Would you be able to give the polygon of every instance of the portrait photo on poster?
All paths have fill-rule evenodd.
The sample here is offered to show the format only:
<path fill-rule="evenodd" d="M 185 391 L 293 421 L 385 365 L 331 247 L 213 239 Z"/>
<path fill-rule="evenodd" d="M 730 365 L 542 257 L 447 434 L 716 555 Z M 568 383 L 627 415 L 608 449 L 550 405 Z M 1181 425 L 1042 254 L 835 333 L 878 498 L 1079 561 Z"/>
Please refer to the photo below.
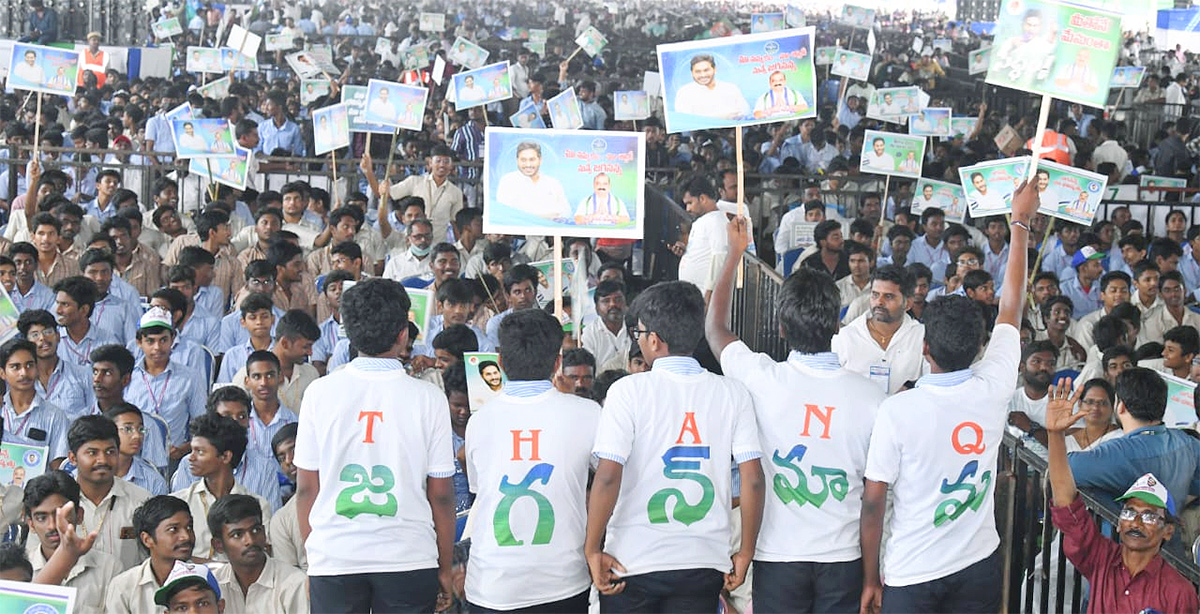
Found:
<path fill-rule="evenodd" d="M 911 201 L 911 212 L 914 216 L 919 215 L 925 210 L 932 207 L 940 209 L 944 212 L 947 222 L 962 223 L 967 212 L 967 203 L 964 191 L 961 185 L 921 177 L 917 180 Z"/>
<path fill-rule="evenodd" d="M 365 112 L 363 118 L 366 123 L 392 126 L 410 130 L 419 131 L 422 126 L 429 90 L 425 88 L 376 79 L 371 79 L 367 84 Z"/>
<path fill-rule="evenodd" d="M 76 89 L 79 54 L 73 50 L 22 43 L 13 43 L 6 86 L 15 90 L 33 91 L 57 95 L 73 95 Z"/>
<path fill-rule="evenodd" d="M 346 105 L 342 103 L 313 110 L 312 114 L 314 130 L 314 151 L 318 156 L 350 145 L 350 136 L 348 110 Z"/>
<path fill-rule="evenodd" d="M 973 219 L 1002 214 L 1011 213 L 1011 199 L 1014 192 L 1028 175 L 1031 157 L 1018 157 L 983 162 L 975 165 L 959 168 L 959 175 L 968 203 L 968 211 Z"/>
<path fill-rule="evenodd" d="M 484 232 L 491 233 L 548 236 L 552 235 L 632 239 L 641 238 L 644 213 L 645 135 L 641 132 L 532 130 L 513 128 L 491 127 L 485 145 L 484 186 Z"/>
<path fill-rule="evenodd" d="M 176 148 L 176 154 L 179 159 L 195 158 L 234 157 L 234 140 L 230 124 L 226 118 L 207 118 L 205 119 L 176 119 L 171 121 L 172 134 Z"/>
<path fill-rule="evenodd" d="M 475 107 L 505 100 L 512 98 L 512 89 L 508 61 L 503 61 L 472 70 L 463 72 L 455 73 L 452 78 L 452 85 L 455 96 L 454 102 L 456 110 L 460 111 Z"/>
<path fill-rule="evenodd" d="M 863 149 L 861 153 L 860 170 L 865 173 L 892 175 L 913 178 L 919 178 L 921 172 L 927 139 L 922 137 L 870 130 L 866 130 L 863 141 Z"/>
<path fill-rule="evenodd" d="M 814 27 L 767 33 L 657 45 L 661 73 L 667 133 L 673 133 L 712 128 L 746 126 L 816 116 L 816 84 L 812 45 Z"/>

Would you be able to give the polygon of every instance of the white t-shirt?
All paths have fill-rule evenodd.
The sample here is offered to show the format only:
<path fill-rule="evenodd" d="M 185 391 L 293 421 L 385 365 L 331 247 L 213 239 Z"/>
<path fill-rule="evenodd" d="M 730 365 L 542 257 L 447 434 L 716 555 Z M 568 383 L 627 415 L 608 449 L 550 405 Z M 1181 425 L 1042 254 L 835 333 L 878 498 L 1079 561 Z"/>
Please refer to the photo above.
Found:
<path fill-rule="evenodd" d="M 765 354 L 753 353 L 741 340 L 728 345 L 720 357 L 725 375 L 744 383 L 753 396 L 758 433 L 764 453 L 772 459 L 763 466 L 768 489 L 755 559 L 772 562 L 843 562 L 857 560 L 861 555 L 859 535 L 863 477 L 875 414 L 886 393 L 863 377 L 840 367 L 833 353 L 802 358 L 794 353 L 786 362 L 778 363 Z M 825 364 L 809 366 L 804 359 L 818 360 L 827 359 Z M 802 532 L 806 539 L 795 539 Z"/>
<path fill-rule="evenodd" d="M 610 388 L 592 452 L 599 458 L 620 462 L 624 467 L 619 498 L 607 528 L 605 551 L 620 561 L 630 575 L 681 569 L 711 568 L 726 573 L 731 569 L 730 552 L 731 462 L 744 462 L 761 456 L 751 397 L 740 383 L 702 370 L 689 375 L 668 371 L 661 363 L 678 357 L 657 359 L 651 371 L 623 377 Z"/>
<path fill-rule="evenodd" d="M 717 81 L 715 77 L 711 88 L 692 82 L 681 86 L 675 96 L 675 112 L 725 119 L 747 117 L 751 110 L 749 105 L 736 85 L 728 82 Z"/>
<path fill-rule="evenodd" d="M 495 610 L 513 610 L 562 600 L 587 591 L 591 581 L 583 549 L 586 527 L 586 492 L 591 452 L 601 408 L 594 402 L 551 389 L 531 398 L 503 394 L 490 401 L 486 410 L 473 414 L 466 432 L 466 468 L 472 491 L 478 493 L 471 514 L 476 515 L 465 587 L 468 601 Z"/>
<path fill-rule="evenodd" d="M 993 493 L 997 459 L 1007 420 L 1008 400 L 1015 386 L 1020 355 L 1019 331 L 1010 325 L 998 323 L 982 360 L 972 366 L 966 380 L 951 386 L 924 384 L 886 399 L 880 407 L 867 458 L 866 480 L 889 483 L 894 493 L 890 540 L 885 555 L 883 577 L 887 586 L 908 586 L 946 577 L 986 558 L 1000 545 L 995 526 Z M 955 374 L 937 374 L 925 380 L 941 379 Z"/>
<path fill-rule="evenodd" d="M 302 405 L 294 462 L 299 469 L 320 472 L 321 487 L 310 514 L 312 530 L 306 542 L 310 576 L 397 572 L 434 568 L 438 563 L 432 512 L 426 496 L 426 478 L 451 478 L 455 472 L 448 405 L 442 389 L 406 375 L 398 361 L 359 357 L 340 370 L 314 382 L 307 388 Z M 386 556 L 370 555 L 385 552 Z"/>
<path fill-rule="evenodd" d="M 928 372 L 928 366 L 923 356 L 924 325 L 905 314 L 903 322 L 892 338 L 886 350 L 882 349 L 867 329 L 866 320 L 871 315 L 869 311 L 842 328 L 832 340 L 832 348 L 844 367 L 869 379 L 891 394 L 898 392 L 907 381 L 915 381 L 924 373 Z"/>
<path fill-rule="evenodd" d="M 1022 412 L 1033 422 L 1039 425 L 1045 425 L 1046 409 L 1049 397 L 1048 394 L 1039 400 L 1030 399 L 1025 392 L 1024 386 L 1019 386 L 1012 394 L 1008 406 L 1008 412 Z"/>
<path fill-rule="evenodd" d="M 716 210 L 701 216 L 694 221 L 689 234 L 687 248 L 680 260 L 678 275 L 679 280 L 691 282 L 703 292 L 711 289 L 715 272 L 724 262 L 723 258 L 728 251 L 728 237 L 727 233 L 728 215 L 722 211 Z M 714 259 L 717 255 L 721 257 L 720 264 L 715 264 Z"/>

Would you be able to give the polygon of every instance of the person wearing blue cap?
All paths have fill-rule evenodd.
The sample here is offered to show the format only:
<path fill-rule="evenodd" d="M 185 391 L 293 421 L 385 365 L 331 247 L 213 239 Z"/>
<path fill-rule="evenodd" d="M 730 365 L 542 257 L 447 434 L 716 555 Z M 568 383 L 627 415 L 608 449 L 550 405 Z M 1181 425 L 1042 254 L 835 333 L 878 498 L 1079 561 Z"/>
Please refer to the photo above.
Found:
<path fill-rule="evenodd" d="M 1061 293 L 1072 300 L 1074 307 L 1074 314 L 1076 318 L 1081 318 L 1099 309 L 1101 305 L 1100 293 L 1101 289 L 1097 281 L 1104 273 L 1103 261 L 1107 255 L 1091 246 L 1082 246 L 1074 255 L 1072 259 L 1072 267 L 1076 272 L 1076 277 L 1061 282 Z"/>
<path fill-rule="evenodd" d="M 1076 410 L 1079 391 L 1073 391 L 1069 377 L 1051 391 L 1045 426 L 1048 432 L 1049 478 L 1054 497 L 1050 510 L 1054 526 L 1063 532 L 1063 552 L 1090 584 L 1089 613 L 1126 611 L 1196 612 L 1200 605 L 1192 584 L 1161 557 L 1162 545 L 1174 535 L 1177 523 L 1175 499 L 1165 484 L 1152 473 L 1143 474 L 1116 500 L 1122 502 L 1118 525 L 1119 544 L 1111 541 L 1103 535 L 1079 496 L 1066 451 L 1065 432 L 1090 410 L 1082 405 Z M 1118 379 L 1118 395 L 1122 378 L 1130 373 L 1126 371 Z"/>

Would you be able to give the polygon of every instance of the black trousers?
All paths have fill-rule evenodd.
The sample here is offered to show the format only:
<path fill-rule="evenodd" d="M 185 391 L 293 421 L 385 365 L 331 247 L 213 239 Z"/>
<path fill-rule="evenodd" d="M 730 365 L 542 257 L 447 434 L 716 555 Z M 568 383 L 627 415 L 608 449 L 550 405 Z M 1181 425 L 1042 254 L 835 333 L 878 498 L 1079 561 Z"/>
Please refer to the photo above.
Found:
<path fill-rule="evenodd" d="M 403 572 L 359 574 L 335 576 L 309 576 L 311 611 L 324 614 L 373 612 L 388 613 L 430 613 L 434 611 L 440 587 L 436 568 Z"/>

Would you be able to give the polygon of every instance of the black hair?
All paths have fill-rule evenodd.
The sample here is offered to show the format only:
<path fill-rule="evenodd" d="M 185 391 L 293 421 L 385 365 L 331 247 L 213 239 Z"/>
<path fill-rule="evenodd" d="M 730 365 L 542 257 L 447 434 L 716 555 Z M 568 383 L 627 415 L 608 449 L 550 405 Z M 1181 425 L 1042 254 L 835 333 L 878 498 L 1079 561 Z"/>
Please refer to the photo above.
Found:
<path fill-rule="evenodd" d="M 1108 381 L 1102 378 L 1094 378 L 1085 382 L 1081 387 L 1079 393 L 1079 398 L 1083 398 L 1092 388 L 1099 388 L 1105 393 L 1109 400 L 1110 406 L 1115 405 L 1116 399 L 1115 389 Z"/>
<path fill-rule="evenodd" d="M 66 294 L 82 308 L 87 307 L 89 319 L 99 294 L 97 285 L 89 278 L 82 276 L 72 276 L 61 280 L 53 286 L 54 293 L 62 292 Z"/>
<path fill-rule="evenodd" d="M 227 452 L 231 452 L 230 466 L 231 470 L 239 465 L 246 450 L 248 440 L 246 431 L 238 423 L 231 419 L 214 413 L 208 413 L 192 419 L 189 424 L 189 431 L 193 437 L 201 437 L 209 441 L 217 451 L 218 455 Z"/>
<path fill-rule="evenodd" d="M 80 256 L 78 260 L 79 271 L 85 272 L 87 267 L 97 263 L 108 264 L 111 270 L 116 270 L 116 262 L 113 253 L 107 250 L 93 249 L 86 249 Z"/>
<path fill-rule="evenodd" d="M 34 325 L 42 326 L 43 328 L 56 329 L 57 323 L 54 316 L 48 311 L 41 309 L 32 309 L 21 313 L 17 322 L 17 327 L 19 332 L 22 337 L 27 338 L 29 330 Z"/>
<path fill-rule="evenodd" d="M 3 369 L 13 355 L 22 350 L 29 352 L 36 362 L 36 347 L 33 343 L 21 338 L 14 338 L 0 345 L 0 369 Z"/>
<path fill-rule="evenodd" d="M 962 285 L 965 290 L 973 291 L 988 283 L 993 281 L 991 274 L 982 269 L 974 269 L 966 273 L 962 279 Z"/>
<path fill-rule="evenodd" d="M 293 422 L 283 425 L 272 438 L 271 442 L 272 450 L 273 451 L 280 445 L 289 439 L 293 440 L 297 438 L 298 434 L 298 423 Z"/>
<path fill-rule="evenodd" d="M 267 278 L 274 280 L 276 276 L 276 269 L 268 260 L 258 259 L 248 262 L 244 269 L 244 275 L 247 280 L 259 278 Z"/>
<path fill-rule="evenodd" d="M 802 353 L 811 354 L 830 351 L 831 340 L 838 329 L 841 300 L 839 291 L 832 277 L 824 271 L 802 267 L 791 274 L 780 287 L 776 307 L 776 315 L 789 349 Z"/>
<path fill-rule="evenodd" d="M 915 288 L 916 278 L 904 267 L 897 265 L 886 265 L 888 266 L 879 267 L 871 274 L 871 283 L 878 281 L 887 282 L 895 284 L 899 287 L 902 296 L 906 298 L 912 297 Z"/>
<path fill-rule="evenodd" d="M 514 266 L 504 274 L 503 285 L 506 294 L 510 293 L 513 287 L 525 281 L 529 281 L 533 289 L 538 287 L 539 273 L 537 269 L 527 264 L 519 264 Z"/>
<path fill-rule="evenodd" d="M 69 450 L 74 453 L 78 451 L 80 447 L 91 441 L 112 441 L 118 448 L 120 444 L 119 435 L 115 423 L 110 419 L 100 415 L 84 415 L 71 422 L 67 436 Z"/>
<path fill-rule="evenodd" d="M 589 351 L 583 348 L 573 348 L 563 352 L 562 359 L 562 368 L 564 369 L 569 367 L 582 366 L 590 367 L 594 373 L 596 369 L 596 361 L 594 355 Z"/>
<path fill-rule="evenodd" d="M 1182 354 L 1187 355 L 1194 355 L 1200 352 L 1200 335 L 1195 328 L 1189 325 L 1183 325 L 1172 328 L 1164 333 L 1164 346 L 1166 342 L 1174 342 L 1180 346 Z"/>
<path fill-rule="evenodd" d="M 462 360 L 464 352 L 477 352 L 479 348 L 478 339 L 473 331 L 464 323 L 447 327 L 436 335 L 430 344 L 433 349 L 447 351 L 454 355 L 458 360 Z"/>
<path fill-rule="evenodd" d="M 200 266 L 205 265 L 215 266 L 215 256 L 204 248 L 198 245 L 193 245 L 182 248 L 177 259 L 178 265 L 187 266 L 194 269 Z"/>
<path fill-rule="evenodd" d="M 357 283 L 341 295 L 340 306 L 343 326 L 352 346 L 363 354 L 371 356 L 382 355 L 394 346 L 399 335 L 408 330 L 408 313 L 412 303 L 403 286 L 392 280 L 373 278 Z"/>
<path fill-rule="evenodd" d="M 489 243 L 483 250 L 482 254 L 482 258 L 485 264 L 492 264 L 504 260 L 509 260 L 511 263 L 512 251 L 511 247 L 508 243 L 498 241 Z"/>
<path fill-rule="evenodd" d="M 195 286 L 196 275 L 194 267 L 186 265 L 176 265 L 171 267 L 168 271 L 166 283 L 175 283 L 187 282 Z"/>
<path fill-rule="evenodd" d="M 1114 281 L 1124 281 L 1127 287 L 1128 288 L 1132 288 L 1132 279 L 1127 273 L 1117 270 L 1113 270 L 1103 275 L 1100 279 L 1100 291 L 1103 292 L 1107 289 L 1108 285 Z"/>
<path fill-rule="evenodd" d="M 825 220 L 818 223 L 814 230 L 814 240 L 818 246 L 827 239 L 829 235 L 836 231 L 840 232 L 841 228 L 841 222 L 837 220 Z"/>
<path fill-rule="evenodd" d="M 93 364 L 101 362 L 107 362 L 113 364 L 122 377 L 131 374 L 136 364 L 136 360 L 131 352 L 123 346 L 118 344 L 106 344 L 95 349 L 89 354 L 89 359 Z"/>
<path fill-rule="evenodd" d="M 25 516 L 30 516 L 33 508 L 37 507 L 50 496 L 57 494 L 75 505 L 76 510 L 80 510 L 80 488 L 77 482 L 65 471 L 53 469 L 27 481 L 24 486 L 23 501 L 23 508 Z"/>
<path fill-rule="evenodd" d="M 230 218 L 228 214 L 224 211 L 213 207 L 209 207 L 195 216 L 195 223 L 197 234 L 202 241 L 207 240 L 211 232 L 223 224 L 229 224 Z"/>
<path fill-rule="evenodd" d="M 238 403 L 243 405 L 248 412 L 252 407 L 252 400 L 247 392 L 239 386 L 223 386 L 212 391 L 208 396 L 205 403 L 205 410 L 207 414 L 217 415 L 217 407 L 222 403 Z"/>
<path fill-rule="evenodd" d="M 985 335 L 984 323 L 979 304 L 975 301 L 962 296 L 943 296 L 928 302 L 922 315 L 925 326 L 925 340 L 929 356 L 945 373 L 968 368 L 978 354 Z"/>
<path fill-rule="evenodd" d="M 564 335 L 561 323 L 551 315 L 541 310 L 533 309 L 510 313 L 501 321 L 498 334 L 500 359 L 510 380 L 547 380 L 553 376 L 555 364 L 560 352 Z"/>
<path fill-rule="evenodd" d="M 11 245 L 8 252 L 9 257 L 15 260 L 16 255 L 21 254 L 32 256 L 31 257 L 36 265 L 39 259 L 36 247 L 31 243 L 27 241 L 21 241 Z"/>
<path fill-rule="evenodd" d="M 107 418 L 115 423 L 116 418 L 129 413 L 137 414 L 144 423 L 146 421 L 139 408 L 127 402 L 118 402 L 108 408 L 103 414 Z"/>
<path fill-rule="evenodd" d="M 1024 364 L 1032 355 L 1043 352 L 1052 354 L 1056 362 L 1059 356 L 1059 348 L 1047 339 L 1033 341 L 1027 344 L 1022 351 L 1021 358 L 1021 363 Z"/>
<path fill-rule="evenodd" d="M 289 242 L 276 240 L 271 242 L 266 253 L 266 260 L 275 267 L 281 267 L 285 266 L 292 260 L 298 256 L 303 256 L 303 250 L 299 246 Z"/>
<path fill-rule="evenodd" d="M 224 536 L 223 530 L 225 525 L 237 523 L 249 518 L 257 518 L 261 525 L 263 518 L 262 509 L 257 499 L 251 495 L 235 494 L 231 493 L 217 499 L 209 509 L 206 521 L 213 539 L 223 540 Z"/>
<path fill-rule="evenodd" d="M 436 299 L 438 303 L 447 302 L 454 305 L 470 304 L 474 302 L 475 292 L 468 280 L 457 278 L 452 278 L 445 281 L 437 290 L 436 295 Z"/>
<path fill-rule="evenodd" d="M 696 175 L 686 183 L 681 193 L 689 194 L 694 197 L 706 196 L 715 201 L 718 197 L 717 191 L 712 181 L 703 175 Z"/>
<path fill-rule="evenodd" d="M 5 572 L 18 569 L 24 572 L 26 578 L 25 582 L 32 582 L 33 578 L 33 570 L 32 565 L 25 554 L 24 547 L 15 542 L 7 542 L 0 545 L 0 572 Z"/>
<path fill-rule="evenodd" d="M 1158 287 L 1161 292 L 1166 281 L 1174 281 L 1181 286 L 1186 286 L 1184 279 L 1181 272 L 1177 270 L 1162 272 L 1159 279 Z"/>
<path fill-rule="evenodd" d="M 1152 261 L 1156 261 L 1158 258 L 1167 259 L 1173 256 L 1182 258 L 1183 254 L 1182 246 L 1170 239 L 1164 237 L 1160 237 L 1153 240 L 1150 244 L 1147 258 Z"/>
<path fill-rule="evenodd" d="M 1128 346 L 1119 345 L 1111 347 L 1103 352 L 1101 362 L 1102 369 L 1107 369 L 1107 365 L 1108 361 L 1119 356 L 1127 356 L 1136 367 L 1137 362 L 1136 352 Z"/>
<path fill-rule="evenodd" d="M 693 284 L 683 281 L 660 282 L 642 292 L 635 300 L 630 311 L 639 320 L 666 345 L 670 354 L 678 356 L 691 356 L 702 339 L 704 331 L 705 304 L 699 289 Z"/>
<path fill-rule="evenodd" d="M 601 299 L 618 293 L 625 294 L 626 290 L 623 283 L 615 280 L 606 280 L 598 283 L 594 290 L 594 302 L 598 304 Z"/>
<path fill-rule="evenodd" d="M 263 362 L 267 362 L 275 366 L 276 370 L 281 370 L 282 367 L 279 359 L 272 351 L 266 350 L 256 350 L 247 357 L 245 365 L 247 372 L 251 363 Z"/>
<path fill-rule="evenodd" d="M 331 255 L 341 255 L 346 256 L 350 261 L 363 259 L 363 252 L 361 246 L 356 242 L 352 240 L 343 242 L 331 247 Z"/>
<path fill-rule="evenodd" d="M 1051 312 L 1054 306 L 1060 304 L 1064 304 L 1069 309 L 1071 314 L 1075 313 L 1073 301 L 1069 297 L 1062 295 L 1056 295 L 1048 298 L 1040 305 L 1040 310 L 1044 320 L 1049 320 Z"/>
<path fill-rule="evenodd" d="M 1101 352 L 1118 345 L 1121 341 L 1128 331 L 1126 322 L 1110 314 L 1101 317 L 1093 326 L 1092 331 L 1094 343 Z"/>
<path fill-rule="evenodd" d="M 271 297 L 263 293 L 250 293 L 239 305 L 240 316 L 244 318 L 253 313 L 260 311 L 269 311 L 273 313 L 274 304 Z"/>
<path fill-rule="evenodd" d="M 275 339 L 278 340 L 286 338 L 290 340 L 304 339 L 308 341 L 315 342 L 320 339 L 321 333 L 319 326 L 308 313 L 302 310 L 293 309 L 286 312 L 278 320 L 275 327 Z"/>
<path fill-rule="evenodd" d="M 54 228 L 57 233 L 61 233 L 62 224 L 56 217 L 49 213 L 45 212 L 35 214 L 29 226 L 31 233 L 35 233 L 38 227 L 43 226 L 50 226 Z"/>
<path fill-rule="evenodd" d="M 1142 367 L 1136 367 L 1123 371 L 1116 379 L 1115 391 L 1116 397 L 1123 404 L 1132 417 L 1138 421 L 1154 423 L 1162 421 L 1165 413 L 1168 392 L 1166 382 L 1155 371 Z"/>
<path fill-rule="evenodd" d="M 152 293 L 150 299 L 158 298 L 166 301 L 170 306 L 171 313 L 180 312 L 186 313 L 188 304 L 186 296 L 180 291 L 173 288 L 165 287 Z"/>
<path fill-rule="evenodd" d="M 254 217 L 256 224 L 262 217 L 273 216 L 282 223 L 283 217 L 283 211 L 277 207 L 263 207 L 256 212 Z"/>
<path fill-rule="evenodd" d="M 446 368 L 442 374 L 443 386 L 444 391 L 447 397 L 453 392 L 458 392 L 466 395 L 468 391 L 466 377 L 466 367 L 464 361 L 459 361 Z"/>

